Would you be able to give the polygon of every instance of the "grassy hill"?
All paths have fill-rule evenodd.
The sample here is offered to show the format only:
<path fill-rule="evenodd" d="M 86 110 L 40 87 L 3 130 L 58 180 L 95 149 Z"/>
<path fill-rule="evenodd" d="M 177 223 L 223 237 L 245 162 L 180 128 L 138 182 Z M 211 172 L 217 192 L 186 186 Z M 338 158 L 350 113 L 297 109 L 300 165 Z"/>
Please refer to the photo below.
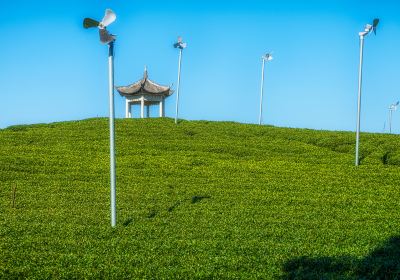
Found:
<path fill-rule="evenodd" d="M 177 127 L 171 119 L 116 120 L 118 225 L 115 230 L 110 228 L 108 119 L 91 119 L 80 121 L 43 125 L 15 126 L 0 131 L 0 279 L 7 279 L 103 279 L 361 279 L 400 279 L 400 148 L 398 135 L 361 134 L 362 166 L 354 167 L 354 133 L 281 128 L 223 122 L 182 121 Z"/>

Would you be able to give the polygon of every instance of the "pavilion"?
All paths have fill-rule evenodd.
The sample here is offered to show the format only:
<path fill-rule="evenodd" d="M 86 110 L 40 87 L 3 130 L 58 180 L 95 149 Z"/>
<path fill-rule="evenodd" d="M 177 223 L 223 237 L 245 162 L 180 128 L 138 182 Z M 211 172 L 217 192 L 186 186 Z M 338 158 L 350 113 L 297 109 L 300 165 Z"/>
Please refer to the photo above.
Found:
<path fill-rule="evenodd" d="M 126 97 L 126 111 L 125 118 L 132 118 L 132 105 L 138 104 L 141 108 L 140 114 L 141 118 L 145 118 L 144 110 L 145 105 L 147 109 L 146 117 L 150 117 L 150 105 L 159 105 L 159 117 L 165 117 L 165 100 L 168 96 L 172 95 L 174 91 L 169 87 L 160 85 L 152 81 L 148 77 L 147 68 L 145 67 L 144 73 L 142 79 L 130 85 L 117 87 L 116 88 L 120 95 Z"/>

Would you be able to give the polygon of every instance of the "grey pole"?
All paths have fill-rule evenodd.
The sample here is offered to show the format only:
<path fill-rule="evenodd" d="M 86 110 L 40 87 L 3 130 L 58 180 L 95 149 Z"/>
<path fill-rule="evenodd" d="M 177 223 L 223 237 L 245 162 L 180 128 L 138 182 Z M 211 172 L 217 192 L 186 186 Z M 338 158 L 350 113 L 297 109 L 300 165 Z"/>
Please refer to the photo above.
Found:
<path fill-rule="evenodd" d="M 262 58 L 262 71 L 261 86 L 260 103 L 259 121 L 259 125 L 263 124 L 262 123 L 262 111 L 263 99 L 264 83 L 264 74 L 265 64 L 265 60 L 266 59 Z"/>
<path fill-rule="evenodd" d="M 392 126 L 392 116 L 393 110 L 391 109 L 389 109 L 389 132 L 391 135 L 392 132 L 392 128 L 391 130 Z"/>
<path fill-rule="evenodd" d="M 115 116 L 114 109 L 114 53 L 114 42 L 109 42 L 109 54 L 108 58 L 109 72 L 109 111 L 110 115 L 109 117 L 110 139 L 110 170 L 111 192 L 111 226 L 114 227 L 116 226 L 116 183 L 115 160 L 115 137 L 114 120 Z"/>
<path fill-rule="evenodd" d="M 360 54 L 359 73 L 358 96 L 358 105 L 357 120 L 356 139 L 356 152 L 355 165 L 358 166 L 359 164 L 359 147 L 360 127 L 360 121 L 361 105 L 361 101 L 362 81 L 362 73 L 363 57 L 364 37 L 365 36 L 360 35 Z"/>
<path fill-rule="evenodd" d="M 175 124 L 179 123 L 178 122 L 178 116 L 179 102 L 179 98 L 180 82 L 181 66 L 182 54 L 182 50 L 180 47 L 179 54 L 178 71 L 177 91 L 176 104 L 176 109 Z"/>

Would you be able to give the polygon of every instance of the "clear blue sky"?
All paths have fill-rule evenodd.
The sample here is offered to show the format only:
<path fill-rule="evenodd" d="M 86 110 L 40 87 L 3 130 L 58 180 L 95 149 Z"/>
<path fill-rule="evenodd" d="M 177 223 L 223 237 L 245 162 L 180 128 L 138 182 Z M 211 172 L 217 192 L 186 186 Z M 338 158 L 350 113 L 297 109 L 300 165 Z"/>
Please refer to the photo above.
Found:
<path fill-rule="evenodd" d="M 273 51 L 275 59 L 266 65 L 265 84 L 264 123 L 279 126 L 337 130 L 355 130 L 359 52 L 358 32 L 375 17 L 381 18 L 378 35 L 366 37 L 362 113 L 362 131 L 382 132 L 390 104 L 400 99 L 399 75 L 400 51 L 400 2 L 391 0 L 371 1 L 345 0 L 311 1 L 282 0 L 212 1 L 161 1 L 91 0 L 29 1 L 3 1 L 0 5 L 2 9 L 0 59 L 1 63 L 0 82 L 0 127 L 18 124 L 50 122 L 108 116 L 107 69 L 107 46 L 99 44 L 97 31 L 82 29 L 83 17 L 102 18 L 105 8 L 112 8 L 119 18 L 108 30 L 117 35 L 115 65 L 115 85 L 127 85 L 142 77 L 144 65 L 147 65 L 151 79 L 162 84 L 176 84 L 178 53 L 172 46 L 178 35 L 182 35 L 188 46 L 184 53 L 182 69 L 180 116 L 185 119 L 226 120 L 257 124 L 261 71 L 261 55 L 268 51 Z M 116 93 L 116 117 L 124 117 L 124 99 Z M 166 115 L 174 118 L 175 94 L 166 101 Z M 400 111 L 394 114 L 393 130 L 400 134 Z"/>

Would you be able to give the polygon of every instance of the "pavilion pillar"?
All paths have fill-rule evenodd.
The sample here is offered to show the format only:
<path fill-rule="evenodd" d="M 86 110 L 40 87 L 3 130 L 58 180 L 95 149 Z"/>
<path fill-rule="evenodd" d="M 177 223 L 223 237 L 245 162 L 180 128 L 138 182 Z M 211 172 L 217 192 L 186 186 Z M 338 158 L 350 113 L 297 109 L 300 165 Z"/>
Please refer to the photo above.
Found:
<path fill-rule="evenodd" d="M 142 96 L 141 101 L 141 118 L 144 118 L 144 99 Z"/>
<path fill-rule="evenodd" d="M 126 100 L 126 111 L 125 118 L 130 118 L 132 117 L 131 108 L 132 105 L 130 101 L 129 103 L 129 100 Z"/>
<path fill-rule="evenodd" d="M 164 99 L 163 97 L 159 104 L 159 117 L 164 117 L 165 115 L 165 106 Z"/>
<path fill-rule="evenodd" d="M 146 105 L 146 117 L 149 118 L 150 118 L 150 104 Z"/>

